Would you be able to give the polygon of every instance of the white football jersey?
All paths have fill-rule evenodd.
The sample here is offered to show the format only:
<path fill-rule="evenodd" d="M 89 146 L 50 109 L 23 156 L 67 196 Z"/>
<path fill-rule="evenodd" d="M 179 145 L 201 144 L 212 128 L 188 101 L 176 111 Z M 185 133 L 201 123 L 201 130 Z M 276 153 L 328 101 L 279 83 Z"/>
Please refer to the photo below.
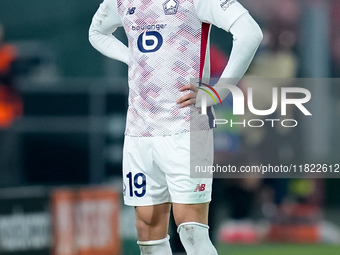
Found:
<path fill-rule="evenodd" d="M 190 83 L 191 78 L 209 78 L 209 43 L 210 23 L 229 31 L 230 27 L 237 18 L 247 12 L 236 0 L 104 0 L 102 8 L 95 14 L 105 20 L 105 14 L 110 19 L 113 27 L 123 26 L 128 39 L 129 90 L 127 122 L 125 134 L 131 136 L 162 136 L 198 130 L 205 130 L 210 129 L 208 115 L 200 115 L 197 108 L 191 107 L 180 108 L 176 101 L 190 91 L 180 92 L 179 88 Z"/>

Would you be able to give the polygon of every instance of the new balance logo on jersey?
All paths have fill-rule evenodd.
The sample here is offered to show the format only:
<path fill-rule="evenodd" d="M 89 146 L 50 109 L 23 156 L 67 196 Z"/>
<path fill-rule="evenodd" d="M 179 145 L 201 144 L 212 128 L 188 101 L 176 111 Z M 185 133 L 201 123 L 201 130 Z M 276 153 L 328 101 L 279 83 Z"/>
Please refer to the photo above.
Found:
<path fill-rule="evenodd" d="M 200 192 L 205 190 L 205 184 L 197 184 L 196 188 L 195 188 L 194 192 Z"/>
<path fill-rule="evenodd" d="M 178 0 L 168 0 L 163 3 L 163 7 L 165 15 L 172 15 L 176 14 L 178 10 L 179 4 Z"/>
<path fill-rule="evenodd" d="M 135 13 L 136 7 L 130 7 L 132 8 L 128 8 L 127 13 L 127 15 L 133 15 Z"/>

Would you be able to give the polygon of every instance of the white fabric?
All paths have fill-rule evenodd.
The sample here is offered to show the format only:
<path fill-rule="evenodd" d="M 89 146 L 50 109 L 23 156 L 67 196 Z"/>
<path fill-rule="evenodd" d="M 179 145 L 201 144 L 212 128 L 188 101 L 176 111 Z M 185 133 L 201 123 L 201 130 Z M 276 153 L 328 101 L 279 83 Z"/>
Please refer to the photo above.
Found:
<path fill-rule="evenodd" d="M 128 64 L 128 48 L 112 35 L 116 30 L 119 27 L 123 26 L 121 18 L 119 15 L 117 7 L 117 0 L 104 0 L 100 5 L 100 6 L 93 18 L 89 31 L 89 39 L 93 47 L 106 56 L 110 58 L 115 59 Z M 233 2 L 225 12 L 221 7 L 219 0 L 194 0 L 196 10 L 197 14 L 201 21 L 213 24 L 229 32 L 231 26 L 237 18 L 248 11 L 243 6 L 234 0 L 224 2 Z"/>
<path fill-rule="evenodd" d="M 187 255 L 217 255 L 217 252 L 215 248 L 212 244 L 210 239 L 208 230 L 209 228 L 207 225 L 195 222 L 187 222 L 179 225 L 177 232 L 179 233 L 180 239 L 186 251 Z"/>
<path fill-rule="evenodd" d="M 214 87 L 217 92 L 221 98 L 222 102 L 226 98 L 230 91 L 226 89 L 220 88 L 220 85 L 236 85 L 244 75 L 250 64 L 263 37 L 261 30 L 258 25 L 248 13 L 245 13 L 234 22 L 231 27 L 230 31 L 233 35 L 233 45 L 230 57 L 227 65 L 220 78 L 220 80 Z M 202 93 L 200 89 L 198 93 L 196 107 L 201 107 L 202 97 L 204 95 L 206 96 L 206 92 Z M 209 96 L 205 98 L 207 99 L 207 106 L 211 106 L 215 104 L 213 99 Z M 218 101 L 217 97 L 214 92 L 211 94 L 215 96 L 216 103 Z M 211 90 L 206 88 L 204 89 Z"/>
<path fill-rule="evenodd" d="M 92 46 L 104 55 L 110 58 L 115 59 L 128 64 L 128 58 L 129 52 L 127 46 L 126 46 L 114 36 L 112 34 L 117 28 L 123 26 L 121 18 L 118 13 L 117 4 L 117 0 L 105 0 L 100 6 L 93 18 L 89 31 L 89 40 Z"/>
<path fill-rule="evenodd" d="M 211 166 L 213 163 L 213 133 L 211 129 L 202 131 L 187 133 L 183 133 L 171 136 L 153 137 L 137 137 L 125 136 L 123 155 L 123 187 L 124 204 L 131 206 L 146 206 L 160 204 L 169 202 L 185 204 L 191 204 L 206 203 L 211 201 L 212 181 L 212 176 L 209 177 L 205 175 L 201 178 L 190 178 L 190 166 L 193 164 Z M 201 149 L 197 152 L 191 153 L 191 145 Z"/>
<path fill-rule="evenodd" d="M 229 31 L 233 23 L 243 14 L 248 12 L 240 3 L 235 0 L 194 0 L 194 2 L 197 14 L 201 21 L 212 24 L 227 31 Z"/>
<path fill-rule="evenodd" d="M 139 245 L 141 253 L 141 255 L 172 255 L 172 253 L 169 241 L 170 237 L 169 238 L 169 234 L 166 238 L 158 240 L 146 241 L 137 241 L 138 246 Z"/>
<path fill-rule="evenodd" d="M 99 51 L 107 56 L 129 64 L 129 103 L 126 129 L 125 134 L 131 136 L 159 136 L 170 135 L 197 130 L 205 130 L 210 129 L 207 116 L 200 115 L 198 109 L 193 107 L 180 108 L 176 101 L 188 92 L 178 92 L 179 88 L 189 83 L 192 78 L 200 78 L 201 58 L 205 55 L 201 51 L 201 46 L 206 44 L 201 22 L 208 22 L 228 31 L 236 20 L 247 12 L 236 0 L 227 0 L 223 1 L 189 0 L 179 2 L 174 0 L 141 0 L 132 2 L 127 0 L 104 0 L 94 17 L 90 27 L 89 36 L 91 44 Z M 129 43 L 129 49 L 111 35 L 118 26 L 123 26 L 127 35 Z M 164 9 L 177 4 L 177 8 L 171 15 Z M 207 60 L 204 64 L 209 64 Z"/>

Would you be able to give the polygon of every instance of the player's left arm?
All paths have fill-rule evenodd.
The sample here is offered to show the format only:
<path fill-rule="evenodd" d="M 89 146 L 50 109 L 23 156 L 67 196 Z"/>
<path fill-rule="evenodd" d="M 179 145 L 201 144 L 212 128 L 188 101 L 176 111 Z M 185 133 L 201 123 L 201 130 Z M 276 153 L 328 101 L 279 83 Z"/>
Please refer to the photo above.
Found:
<path fill-rule="evenodd" d="M 194 0 L 197 14 L 203 22 L 210 23 L 229 32 L 233 35 L 233 44 L 231 54 L 228 63 L 223 72 L 218 83 L 214 87 L 222 101 L 229 94 L 229 90 L 220 87 L 224 81 L 228 81 L 228 84 L 236 85 L 243 76 L 248 68 L 254 56 L 263 37 L 262 32 L 255 20 L 251 17 L 246 9 L 239 3 L 235 0 L 224 1 L 218 0 L 212 0 L 208 1 L 204 0 Z M 193 92 L 195 93 L 190 93 L 191 99 L 186 94 L 186 98 L 182 97 L 176 102 L 181 104 L 180 107 L 184 107 L 190 104 L 196 104 L 197 108 L 201 106 L 201 90 Z M 215 104 L 214 100 L 207 96 L 207 107 Z M 185 90 L 190 89 L 190 85 L 187 85 L 180 89 Z"/>

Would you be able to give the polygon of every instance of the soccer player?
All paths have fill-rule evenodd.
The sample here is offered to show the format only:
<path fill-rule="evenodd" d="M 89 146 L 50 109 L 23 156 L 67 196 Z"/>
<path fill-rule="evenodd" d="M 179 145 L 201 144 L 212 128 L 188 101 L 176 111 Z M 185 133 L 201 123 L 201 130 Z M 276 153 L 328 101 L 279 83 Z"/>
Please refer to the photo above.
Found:
<path fill-rule="evenodd" d="M 212 24 L 232 33 L 234 38 L 231 56 L 221 78 L 228 78 L 230 82 L 236 85 L 247 69 L 262 39 L 262 32 L 257 24 L 242 5 L 235 0 L 104 0 L 94 16 L 89 31 L 89 39 L 94 48 L 106 56 L 126 63 L 129 67 L 129 88 L 128 107 L 123 156 L 123 173 L 124 201 L 126 205 L 135 206 L 138 241 L 142 255 L 167 255 L 172 254 L 169 242 L 168 229 L 171 205 L 178 230 L 180 239 L 188 255 L 213 255 L 217 253 L 209 238 L 208 229 L 208 209 L 211 198 L 212 178 L 190 178 L 190 147 L 190 134 L 203 148 L 198 155 L 194 155 L 196 165 L 213 165 L 213 154 L 212 131 L 209 124 L 210 114 L 204 115 L 199 114 L 199 108 L 202 97 L 195 86 L 190 85 L 190 79 L 208 78 L 209 68 L 209 33 Z M 111 34 L 120 26 L 124 27 L 128 40 L 128 47 Z M 223 99 L 229 93 L 222 88 L 217 91 Z M 213 104 L 207 99 L 208 106 Z"/>

